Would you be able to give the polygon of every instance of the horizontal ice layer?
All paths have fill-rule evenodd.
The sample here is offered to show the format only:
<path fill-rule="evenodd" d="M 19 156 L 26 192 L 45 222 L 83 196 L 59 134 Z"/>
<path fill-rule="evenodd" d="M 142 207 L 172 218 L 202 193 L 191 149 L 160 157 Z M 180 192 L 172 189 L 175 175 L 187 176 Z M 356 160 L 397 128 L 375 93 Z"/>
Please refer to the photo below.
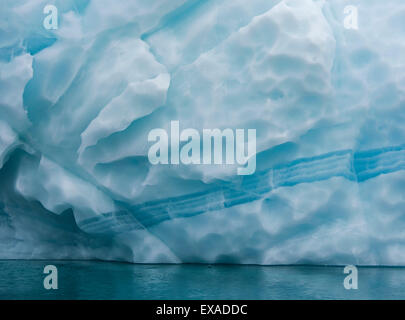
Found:
<path fill-rule="evenodd" d="M 336 177 L 342 177 L 353 182 L 362 182 L 380 175 L 391 173 L 405 169 L 405 146 L 354 153 L 350 150 L 344 150 L 312 158 L 299 159 L 293 162 L 272 168 L 268 171 L 259 172 L 255 175 L 237 179 L 229 182 L 219 181 L 208 191 L 191 194 L 180 197 L 174 197 L 152 202 L 148 202 L 136 205 L 129 210 L 120 212 L 119 216 L 134 216 L 146 227 L 171 219 L 189 217 L 234 206 L 264 198 L 275 189 L 326 180 Z M 103 228 L 110 228 L 114 221 L 115 216 L 111 214 L 105 214 L 97 218 L 93 218 L 83 221 L 82 227 L 95 232 L 103 232 Z"/>
<path fill-rule="evenodd" d="M 0 16 L 0 258 L 90 258 L 139 262 L 220 262 L 274 264 L 295 263 L 404 265 L 404 227 L 405 150 L 404 146 L 405 84 L 404 36 L 405 6 L 402 0 L 374 1 L 356 1 L 359 15 L 359 29 L 344 29 L 344 7 L 354 3 L 340 0 L 320 1 L 312 0 L 192 1 L 70 1 L 4 1 Z M 148 134 L 154 127 L 169 130 L 170 120 L 179 120 L 181 129 L 253 128 L 257 130 L 257 171 L 253 176 L 239 177 L 232 168 L 218 166 L 152 166 L 148 160 Z M 45 30 L 42 25 L 45 4 L 55 4 L 59 13 L 59 30 Z"/>

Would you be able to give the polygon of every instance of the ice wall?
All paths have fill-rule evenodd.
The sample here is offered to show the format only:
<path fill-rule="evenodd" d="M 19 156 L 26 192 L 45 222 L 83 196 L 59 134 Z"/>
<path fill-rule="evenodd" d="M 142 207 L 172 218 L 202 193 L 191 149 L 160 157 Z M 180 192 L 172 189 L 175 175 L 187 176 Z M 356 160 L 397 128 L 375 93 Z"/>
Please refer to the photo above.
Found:
<path fill-rule="evenodd" d="M 405 265 L 405 170 L 405 3 L 401 0 L 235 0 L 203 1 L 193 0 L 155 1 L 69 0 L 4 0 L 0 12 L 0 258 L 69 258 L 117 260 L 136 262 L 176 262 L 287 264 L 301 263 L 332 264 Z M 257 132 L 257 172 L 251 176 L 237 176 L 233 170 L 219 166 L 151 165 L 148 159 L 148 133 L 155 128 L 169 128 L 171 120 L 179 120 L 182 128 L 255 128 Z M 57 6 L 59 19 L 57 30 L 45 30 L 43 9 L 48 3 Z M 347 29 L 345 9 L 350 4 L 358 9 L 358 28 Z"/>

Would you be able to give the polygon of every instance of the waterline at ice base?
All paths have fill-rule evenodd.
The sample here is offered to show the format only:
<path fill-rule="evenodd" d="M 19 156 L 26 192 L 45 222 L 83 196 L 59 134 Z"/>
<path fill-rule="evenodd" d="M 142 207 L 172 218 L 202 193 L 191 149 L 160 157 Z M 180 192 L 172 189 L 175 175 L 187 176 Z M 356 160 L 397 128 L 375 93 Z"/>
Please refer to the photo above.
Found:
<path fill-rule="evenodd" d="M 240 0 L 200 1 L 186 0 L 122 1 L 100 0 L 2 0 L 0 14 L 0 259 L 67 259 L 119 261 L 135 263 L 185 263 L 283 265 L 287 264 L 405 266 L 405 2 L 401 0 Z M 233 130 L 235 144 L 237 129 L 246 132 L 244 150 L 248 155 L 247 131 L 255 129 L 255 171 L 251 174 L 239 175 L 240 163 L 152 163 L 148 156 L 152 143 L 148 139 L 149 132 L 157 128 L 170 132 L 173 120 L 179 123 L 179 132 L 192 128 L 201 135 L 206 129 Z M 189 150 L 204 152 L 202 143 Z M 178 138 L 179 152 L 187 141 Z"/>

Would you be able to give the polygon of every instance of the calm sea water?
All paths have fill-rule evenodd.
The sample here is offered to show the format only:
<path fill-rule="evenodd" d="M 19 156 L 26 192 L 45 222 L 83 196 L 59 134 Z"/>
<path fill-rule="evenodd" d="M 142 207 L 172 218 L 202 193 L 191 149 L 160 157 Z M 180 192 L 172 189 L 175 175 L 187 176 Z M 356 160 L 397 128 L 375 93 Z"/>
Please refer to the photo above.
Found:
<path fill-rule="evenodd" d="M 343 267 L 299 266 L 247 266 L 225 265 L 212 266 L 202 265 L 138 265 L 122 263 L 71 261 L 0 261 L 0 299 L 405 299 L 405 268 L 359 268 L 358 290 L 345 290 L 343 284 L 344 276 Z M 58 268 L 59 290 L 45 290 L 43 286 L 43 268 L 50 263 Z"/>

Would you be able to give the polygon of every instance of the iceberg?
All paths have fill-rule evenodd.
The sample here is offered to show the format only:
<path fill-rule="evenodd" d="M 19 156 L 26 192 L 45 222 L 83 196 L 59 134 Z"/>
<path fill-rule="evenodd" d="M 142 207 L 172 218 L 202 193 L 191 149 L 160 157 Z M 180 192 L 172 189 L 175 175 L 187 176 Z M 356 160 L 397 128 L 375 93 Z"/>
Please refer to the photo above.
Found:
<path fill-rule="evenodd" d="M 254 0 L 250 1 L 232 0 L 115 1 L 111 0 L 3 0 L 0 13 L 0 259 L 94 259 L 143 263 L 187 263 L 385 265 L 405 265 L 405 4 L 403 0 Z M 156 127 L 170 132 L 171 121 L 178 121 L 182 130 L 193 127 L 197 132 L 213 128 L 256 129 L 256 171 L 251 175 L 239 175 L 227 165 L 156 164 L 150 163 L 148 135 Z M 58 28 L 46 29 L 42 21 L 51 13 L 42 11 L 48 4 L 57 8 Z"/>

